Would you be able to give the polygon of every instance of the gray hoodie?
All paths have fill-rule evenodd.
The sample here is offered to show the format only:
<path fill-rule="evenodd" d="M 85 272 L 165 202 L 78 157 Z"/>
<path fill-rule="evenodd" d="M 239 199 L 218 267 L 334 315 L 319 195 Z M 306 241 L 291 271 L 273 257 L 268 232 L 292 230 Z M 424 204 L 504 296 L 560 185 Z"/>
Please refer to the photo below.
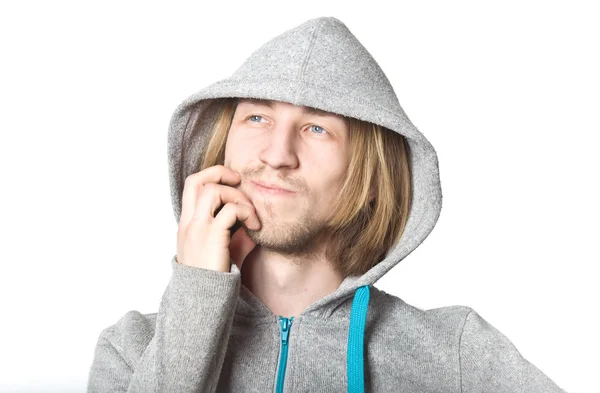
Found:
<path fill-rule="evenodd" d="M 184 183 L 187 176 L 198 171 L 200 159 L 217 107 L 215 99 L 225 97 L 255 97 L 312 107 L 378 124 L 401 134 L 408 139 L 411 151 L 413 200 L 405 230 L 400 240 L 381 261 L 363 275 L 346 277 L 337 290 L 312 304 L 299 315 L 288 319 L 275 315 L 241 283 L 241 272 L 233 263 L 230 272 L 221 272 L 178 264 L 175 255 L 171 260 L 172 274 L 156 313 L 148 314 L 130 311 L 100 333 L 89 375 L 88 392 L 177 392 L 181 393 L 204 392 L 454 392 L 473 393 L 564 392 L 543 373 L 524 358 L 507 338 L 468 306 L 451 306 L 427 310 L 417 308 L 375 287 L 374 283 L 421 244 L 433 229 L 441 212 L 442 198 L 437 155 L 432 145 L 414 126 L 404 112 L 388 79 L 371 55 L 341 21 L 332 17 L 310 19 L 272 39 L 253 53 L 232 76 L 208 86 L 188 98 L 176 108 L 170 122 L 168 138 L 169 175 L 174 213 L 179 224 Z"/>

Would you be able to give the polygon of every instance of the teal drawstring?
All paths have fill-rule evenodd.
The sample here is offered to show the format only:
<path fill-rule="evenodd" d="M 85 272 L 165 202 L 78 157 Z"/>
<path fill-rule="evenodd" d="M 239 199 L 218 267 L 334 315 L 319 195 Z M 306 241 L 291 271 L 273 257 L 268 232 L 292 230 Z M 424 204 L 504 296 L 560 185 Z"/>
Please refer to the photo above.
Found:
<path fill-rule="evenodd" d="M 357 289 L 355 293 L 351 309 L 349 333 L 348 343 L 347 360 L 348 388 L 348 393 L 364 393 L 364 334 L 370 294 L 370 288 L 368 284 Z"/>

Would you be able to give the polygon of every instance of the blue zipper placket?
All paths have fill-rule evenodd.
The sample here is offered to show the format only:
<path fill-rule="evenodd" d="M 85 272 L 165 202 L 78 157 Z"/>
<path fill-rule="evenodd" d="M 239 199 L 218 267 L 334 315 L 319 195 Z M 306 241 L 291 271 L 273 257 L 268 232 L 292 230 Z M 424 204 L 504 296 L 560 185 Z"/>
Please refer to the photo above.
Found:
<path fill-rule="evenodd" d="M 283 389 L 287 358 L 288 349 L 289 333 L 294 317 L 286 318 L 279 316 L 280 331 L 281 343 L 279 361 L 278 369 L 277 374 L 276 393 L 282 393 Z"/>

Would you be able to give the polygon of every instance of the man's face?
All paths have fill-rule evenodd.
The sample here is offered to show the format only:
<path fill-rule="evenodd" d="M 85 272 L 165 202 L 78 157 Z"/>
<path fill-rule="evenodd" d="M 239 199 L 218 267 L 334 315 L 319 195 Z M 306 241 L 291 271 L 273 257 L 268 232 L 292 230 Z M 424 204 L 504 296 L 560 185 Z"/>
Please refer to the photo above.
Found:
<path fill-rule="evenodd" d="M 349 163 L 349 129 L 343 117 L 329 112 L 308 113 L 309 108 L 276 101 L 259 101 L 248 99 L 241 99 L 236 109 L 226 143 L 225 166 L 242 174 L 242 182 L 236 188 L 242 191 L 254 205 L 262 227 L 257 231 L 247 229 L 249 236 L 256 244 L 268 249 L 292 255 L 310 252 L 324 234 L 325 220 L 339 201 L 337 197 L 342 185 L 342 181 Z M 276 192 L 257 186 L 255 182 L 276 186 L 291 192 Z"/>

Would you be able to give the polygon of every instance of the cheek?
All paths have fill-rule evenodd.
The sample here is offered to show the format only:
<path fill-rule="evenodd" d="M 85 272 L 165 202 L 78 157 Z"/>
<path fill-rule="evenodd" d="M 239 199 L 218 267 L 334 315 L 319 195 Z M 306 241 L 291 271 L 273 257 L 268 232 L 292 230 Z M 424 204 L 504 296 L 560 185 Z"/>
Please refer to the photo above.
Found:
<path fill-rule="evenodd" d="M 224 165 L 227 167 L 230 167 L 231 158 L 229 141 L 226 142 L 224 161 Z"/>
<path fill-rule="evenodd" d="M 307 169 L 307 180 L 313 184 L 312 188 L 314 191 L 313 197 L 316 199 L 312 202 L 322 203 L 325 206 L 331 206 L 337 199 L 345 178 L 345 172 L 347 168 L 347 160 L 330 152 L 320 156 L 318 160 L 314 160 Z"/>
<path fill-rule="evenodd" d="M 225 155 L 224 160 L 225 166 L 230 167 L 231 162 L 234 157 L 235 159 L 236 143 L 236 142 L 233 130 L 230 130 L 227 136 L 225 147 Z"/>
<path fill-rule="evenodd" d="M 330 185 L 336 184 L 342 181 L 346 170 L 348 168 L 349 162 L 348 158 L 340 154 L 339 150 L 331 149 L 326 149 L 316 154 L 312 155 L 310 160 L 306 161 L 309 167 L 308 173 L 313 173 L 324 179 L 323 183 Z"/>
<path fill-rule="evenodd" d="M 239 166 L 244 164 L 247 160 L 248 156 L 251 154 L 253 147 L 249 142 L 250 141 L 240 138 L 240 132 L 237 133 L 232 129 L 229 134 L 226 142 L 225 151 L 225 165 L 234 169 L 240 169 Z"/>

